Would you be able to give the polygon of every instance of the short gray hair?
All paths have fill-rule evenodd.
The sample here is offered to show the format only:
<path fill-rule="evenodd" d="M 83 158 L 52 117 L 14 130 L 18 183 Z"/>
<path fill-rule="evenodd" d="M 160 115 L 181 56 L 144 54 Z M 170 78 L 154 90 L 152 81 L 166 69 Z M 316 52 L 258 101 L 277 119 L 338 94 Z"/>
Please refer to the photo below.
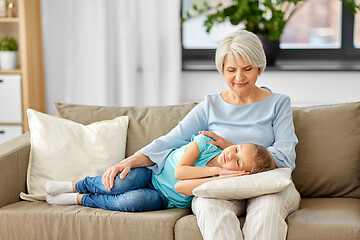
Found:
<path fill-rule="evenodd" d="M 227 56 L 231 57 L 235 56 L 239 61 L 239 55 L 241 55 L 248 63 L 254 67 L 258 67 L 261 71 L 261 74 L 265 70 L 266 66 L 266 56 L 264 52 L 262 44 L 259 38 L 253 33 L 246 30 L 240 30 L 229 35 L 222 40 L 219 45 L 216 51 L 216 66 L 218 71 L 223 75 L 223 68 L 226 55 Z"/>

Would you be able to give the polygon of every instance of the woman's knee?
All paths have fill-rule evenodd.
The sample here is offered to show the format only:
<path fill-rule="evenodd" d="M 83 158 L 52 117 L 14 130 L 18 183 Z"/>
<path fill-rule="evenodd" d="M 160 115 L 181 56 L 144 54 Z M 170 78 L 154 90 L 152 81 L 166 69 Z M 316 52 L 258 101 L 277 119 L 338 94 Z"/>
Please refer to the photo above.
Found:
<path fill-rule="evenodd" d="M 192 207 L 193 211 L 199 212 L 202 211 L 209 212 L 212 208 L 220 206 L 218 205 L 220 204 L 216 204 L 220 201 L 217 199 L 206 198 L 200 197 L 194 197 L 192 201 Z"/>
<path fill-rule="evenodd" d="M 263 213 L 268 212 L 276 212 L 282 215 L 285 215 L 285 217 L 292 212 L 298 209 L 300 200 L 300 195 L 292 184 L 289 187 L 282 191 L 277 193 L 264 195 L 253 198 L 248 200 L 247 212 L 249 213 L 258 211 Z"/>
<path fill-rule="evenodd" d="M 195 197 L 192 202 L 192 209 L 195 215 L 202 213 L 207 214 L 213 214 L 217 212 L 226 212 L 235 213 L 236 216 L 239 216 L 245 212 L 246 202 L 243 200 L 231 200 L 215 199 L 209 198 Z"/>

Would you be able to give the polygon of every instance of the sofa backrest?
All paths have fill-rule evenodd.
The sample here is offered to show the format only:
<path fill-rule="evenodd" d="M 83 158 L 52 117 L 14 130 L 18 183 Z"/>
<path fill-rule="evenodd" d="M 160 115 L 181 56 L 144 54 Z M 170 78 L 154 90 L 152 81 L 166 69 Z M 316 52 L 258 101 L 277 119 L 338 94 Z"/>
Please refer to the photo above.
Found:
<path fill-rule="evenodd" d="M 360 198 L 360 102 L 342 104 L 326 105 L 311 107 L 293 108 L 293 116 L 295 129 L 299 142 L 296 148 L 296 167 L 292 175 L 296 187 L 303 197 L 353 197 Z"/>
<path fill-rule="evenodd" d="M 293 108 L 293 114 L 295 129 L 299 142 L 296 148 L 297 155 L 296 162 L 296 167 L 292 175 L 295 184 L 302 197 L 351 197 L 360 198 L 360 102 L 300 108 Z M 182 104 L 171 106 L 120 107 L 105 107 L 58 103 L 54 103 L 57 110 L 56 115 L 71 120 L 84 124 L 89 124 L 96 121 L 112 119 L 126 114 L 129 118 L 129 123 L 126 156 L 130 155 L 149 143 L 154 139 L 169 132 L 197 103 Z"/>
<path fill-rule="evenodd" d="M 129 123 L 127 135 L 126 157 L 130 156 L 140 149 L 148 144 L 153 140 L 161 136 L 166 134 L 177 125 L 180 120 L 184 118 L 187 113 L 197 104 L 195 103 L 189 103 L 170 106 L 144 106 L 124 107 L 116 106 L 112 107 L 104 106 L 94 106 L 59 103 L 54 103 L 56 110 L 56 116 L 71 120 L 86 125 L 94 122 L 113 119 L 119 116 L 127 115 L 129 118 Z"/>

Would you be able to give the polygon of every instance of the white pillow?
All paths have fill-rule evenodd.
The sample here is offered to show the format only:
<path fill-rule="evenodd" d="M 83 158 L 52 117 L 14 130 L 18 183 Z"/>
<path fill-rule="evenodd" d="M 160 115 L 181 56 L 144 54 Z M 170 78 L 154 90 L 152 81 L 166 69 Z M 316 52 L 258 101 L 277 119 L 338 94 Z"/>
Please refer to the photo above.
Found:
<path fill-rule="evenodd" d="M 221 179 L 205 183 L 199 186 L 193 190 L 193 194 L 196 196 L 211 198 L 225 199 L 229 200 L 236 199 L 244 199 L 256 197 L 261 195 L 279 192 L 283 190 L 287 187 L 292 183 L 291 178 L 291 174 L 292 170 L 289 168 L 277 168 L 277 169 L 255 174 Z"/>
<path fill-rule="evenodd" d="M 87 176 L 95 176 L 103 173 L 109 167 L 119 162 L 125 158 L 125 151 L 127 134 L 128 120 L 128 116 L 123 116 L 110 120 L 93 123 L 87 126 L 72 121 L 45 114 L 30 109 L 27 111 L 29 122 L 31 148 L 27 176 L 27 184 L 28 194 L 23 193 L 19 194 L 22 199 L 31 201 L 38 200 L 45 200 L 45 185 L 48 180 L 69 181 L 77 181 Z"/>

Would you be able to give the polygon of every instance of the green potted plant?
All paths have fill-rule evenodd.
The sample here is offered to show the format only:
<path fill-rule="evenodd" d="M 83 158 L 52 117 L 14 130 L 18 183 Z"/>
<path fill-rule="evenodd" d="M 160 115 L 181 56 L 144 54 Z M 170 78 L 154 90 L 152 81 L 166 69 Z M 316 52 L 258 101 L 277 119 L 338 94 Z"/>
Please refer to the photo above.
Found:
<path fill-rule="evenodd" d="M 198 5 L 193 5 L 193 11 L 187 13 L 187 17 L 181 20 L 185 21 L 190 18 L 204 14 L 206 15 L 204 23 L 208 33 L 215 24 L 219 24 L 225 22 L 227 19 L 233 25 L 237 25 L 242 24 L 246 30 L 250 31 L 258 35 L 264 46 L 265 52 L 274 51 L 275 55 L 276 55 L 279 48 L 279 40 L 287 23 L 295 13 L 307 0 L 232 0 L 229 4 L 225 5 L 221 3 L 213 6 L 208 3 L 208 1 L 203 1 L 203 3 Z M 341 0 L 354 14 L 358 11 L 360 11 L 360 5 L 357 5 L 355 0 Z M 270 64 L 274 61 L 274 57 L 270 58 L 267 56 Z"/>
<path fill-rule="evenodd" d="M 13 69 L 16 67 L 16 53 L 18 49 L 18 43 L 16 39 L 12 37 L 8 36 L 6 36 L 0 39 L 0 69 L 4 70 L 8 70 Z"/>

